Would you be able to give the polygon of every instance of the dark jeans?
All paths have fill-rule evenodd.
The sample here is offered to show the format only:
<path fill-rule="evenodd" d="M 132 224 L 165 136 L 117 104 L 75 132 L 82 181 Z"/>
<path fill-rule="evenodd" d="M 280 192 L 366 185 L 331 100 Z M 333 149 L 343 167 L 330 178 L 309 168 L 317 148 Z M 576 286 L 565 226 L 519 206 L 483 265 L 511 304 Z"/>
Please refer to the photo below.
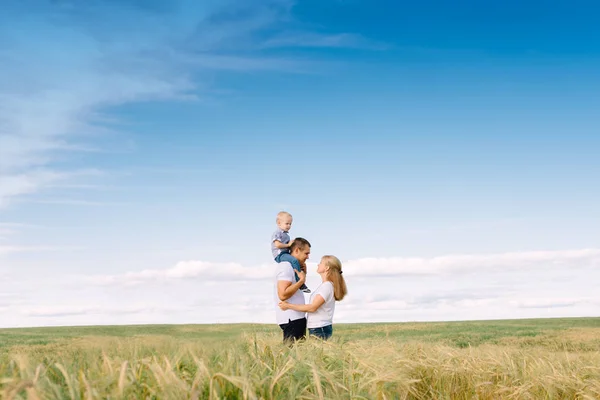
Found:
<path fill-rule="evenodd" d="M 293 256 L 289 253 L 285 252 L 281 252 L 275 259 L 275 260 L 278 264 L 279 263 L 283 261 L 291 262 L 289 263 L 291 264 L 293 269 L 297 272 L 301 272 L 302 270 L 301 266 L 298 260 Z M 295 274 L 295 278 L 297 283 L 299 280 L 299 278 L 297 274 Z"/>
<path fill-rule="evenodd" d="M 303 318 L 295 320 L 288 320 L 288 323 L 279 325 L 283 332 L 283 341 L 288 343 L 293 341 L 305 339 L 306 333 L 307 318 Z"/>
<path fill-rule="evenodd" d="M 318 337 L 319 338 L 324 340 L 328 340 L 332 335 L 333 331 L 332 325 L 327 325 L 327 326 L 316 328 L 309 328 L 309 335 Z"/>

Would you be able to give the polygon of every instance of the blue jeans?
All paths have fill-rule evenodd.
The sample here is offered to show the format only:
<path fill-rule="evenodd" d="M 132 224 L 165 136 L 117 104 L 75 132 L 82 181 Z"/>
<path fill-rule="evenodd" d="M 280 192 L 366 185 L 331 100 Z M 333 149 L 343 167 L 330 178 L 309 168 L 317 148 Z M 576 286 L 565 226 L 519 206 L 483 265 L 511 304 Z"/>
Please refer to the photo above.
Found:
<path fill-rule="evenodd" d="M 327 326 L 316 328 L 309 328 L 309 335 L 318 337 L 319 338 L 323 340 L 327 340 L 332 336 L 333 330 L 332 325 L 327 325 Z"/>
<path fill-rule="evenodd" d="M 291 264 L 293 269 L 297 272 L 301 272 L 302 270 L 299 261 L 289 253 L 285 252 L 281 252 L 275 259 L 275 261 L 279 263 L 283 261 L 287 261 Z M 297 273 L 296 275 L 295 273 L 295 278 L 297 283 L 299 280 Z"/>

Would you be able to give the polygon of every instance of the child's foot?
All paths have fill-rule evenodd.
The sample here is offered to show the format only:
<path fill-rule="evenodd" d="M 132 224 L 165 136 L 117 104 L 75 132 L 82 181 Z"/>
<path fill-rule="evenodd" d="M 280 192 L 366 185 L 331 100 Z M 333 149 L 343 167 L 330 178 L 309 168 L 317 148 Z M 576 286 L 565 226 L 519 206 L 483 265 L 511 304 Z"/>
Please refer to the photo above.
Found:
<path fill-rule="evenodd" d="M 300 291 L 301 290 L 305 293 L 311 293 L 311 290 L 304 284 L 300 287 Z"/>

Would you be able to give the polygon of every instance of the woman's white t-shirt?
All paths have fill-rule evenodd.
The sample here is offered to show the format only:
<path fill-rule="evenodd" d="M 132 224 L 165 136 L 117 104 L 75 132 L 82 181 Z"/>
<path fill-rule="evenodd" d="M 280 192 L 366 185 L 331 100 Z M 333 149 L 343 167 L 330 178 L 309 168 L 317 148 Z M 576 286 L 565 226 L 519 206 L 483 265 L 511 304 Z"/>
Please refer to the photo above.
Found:
<path fill-rule="evenodd" d="M 312 303 L 316 295 L 321 295 L 326 302 L 313 313 L 307 313 L 307 328 L 318 328 L 330 325 L 332 324 L 333 316 L 335 308 L 335 302 L 333 284 L 329 281 L 324 281 L 314 290 L 310 297 L 309 303 Z"/>

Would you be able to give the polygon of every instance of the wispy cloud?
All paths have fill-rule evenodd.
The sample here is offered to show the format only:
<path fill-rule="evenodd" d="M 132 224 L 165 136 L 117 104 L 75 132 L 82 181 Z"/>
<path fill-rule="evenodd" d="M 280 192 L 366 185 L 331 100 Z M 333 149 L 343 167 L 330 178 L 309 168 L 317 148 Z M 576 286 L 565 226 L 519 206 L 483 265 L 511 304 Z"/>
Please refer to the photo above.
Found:
<path fill-rule="evenodd" d="M 28 229 L 35 228 L 39 226 L 26 224 L 18 223 L 4 222 L 0 222 L 0 239 L 5 239 L 17 235 L 23 231 Z"/>
<path fill-rule="evenodd" d="M 145 313 L 151 313 L 162 308 L 146 305 L 138 305 L 118 307 L 105 307 L 97 305 L 80 306 L 66 305 L 64 306 L 40 306 L 25 308 L 21 309 L 21 313 L 26 316 L 37 317 L 59 317 L 83 315 L 105 314 L 110 315 L 121 315 Z"/>
<path fill-rule="evenodd" d="M 6 238 L 15 234 L 16 234 L 17 231 L 15 229 L 11 228 L 3 227 L 0 224 L 0 239 Z"/>
<path fill-rule="evenodd" d="M 32 229 L 38 229 L 43 227 L 41 226 L 32 224 L 28 224 L 8 222 L 0 222 L 0 239 L 6 239 L 10 237 L 19 235 L 23 233 Z"/>
<path fill-rule="evenodd" d="M 36 252 L 49 251 L 58 250 L 58 247 L 48 246 L 0 246 L 0 256 L 6 255 L 14 253 L 21 253 Z"/>
<path fill-rule="evenodd" d="M 40 189 L 53 183 L 59 181 L 66 179 L 67 174 L 46 169 L 34 169 L 11 174 L 0 173 L 2 180 L 0 187 L 0 208 L 5 207 L 9 204 L 10 199 L 17 196 L 34 193 Z"/>
<path fill-rule="evenodd" d="M 22 295 L 17 293 L 5 292 L 0 292 L 0 308 L 5 308 L 16 305 L 22 303 Z M 0 274 L 0 278 L 4 279 L 5 277 L 1 275 Z"/>
<path fill-rule="evenodd" d="M 276 35 L 265 40 L 262 44 L 263 48 L 300 47 L 327 48 L 344 48 L 374 50 L 386 50 L 390 48 L 389 45 L 371 40 L 361 35 L 349 33 L 327 34 L 312 32 L 284 32 Z"/>
<path fill-rule="evenodd" d="M 33 203 L 55 205 L 62 205 L 81 206 L 104 207 L 119 206 L 123 206 L 130 205 L 130 203 L 118 202 L 113 202 L 93 201 L 89 200 L 67 199 L 44 199 L 40 200 L 25 200 L 20 202 L 25 203 Z"/>
<path fill-rule="evenodd" d="M 280 70 L 295 72 L 314 70 L 293 59 L 253 54 L 247 49 L 256 49 L 267 31 L 289 18 L 292 2 L 283 0 L 264 1 L 250 5 L 239 1 L 230 1 L 217 5 L 183 1 L 176 3 L 164 1 L 152 2 L 155 6 L 134 2 L 127 4 L 116 2 L 20 2 L 9 0 L 0 19 L 0 33 L 4 39 L 0 51 L 2 66 L 0 77 L 0 208 L 7 206 L 11 198 L 34 194 L 50 186 L 73 183 L 73 172 L 83 167 L 58 167 L 56 159 L 68 159 L 69 153 L 101 150 L 92 142 L 112 129 L 106 122 L 104 112 L 107 108 L 133 102 L 152 100 L 188 101 L 201 97 L 213 78 L 203 80 L 206 71 L 257 71 Z M 330 42 L 345 42 L 350 38 L 340 37 Z"/>

